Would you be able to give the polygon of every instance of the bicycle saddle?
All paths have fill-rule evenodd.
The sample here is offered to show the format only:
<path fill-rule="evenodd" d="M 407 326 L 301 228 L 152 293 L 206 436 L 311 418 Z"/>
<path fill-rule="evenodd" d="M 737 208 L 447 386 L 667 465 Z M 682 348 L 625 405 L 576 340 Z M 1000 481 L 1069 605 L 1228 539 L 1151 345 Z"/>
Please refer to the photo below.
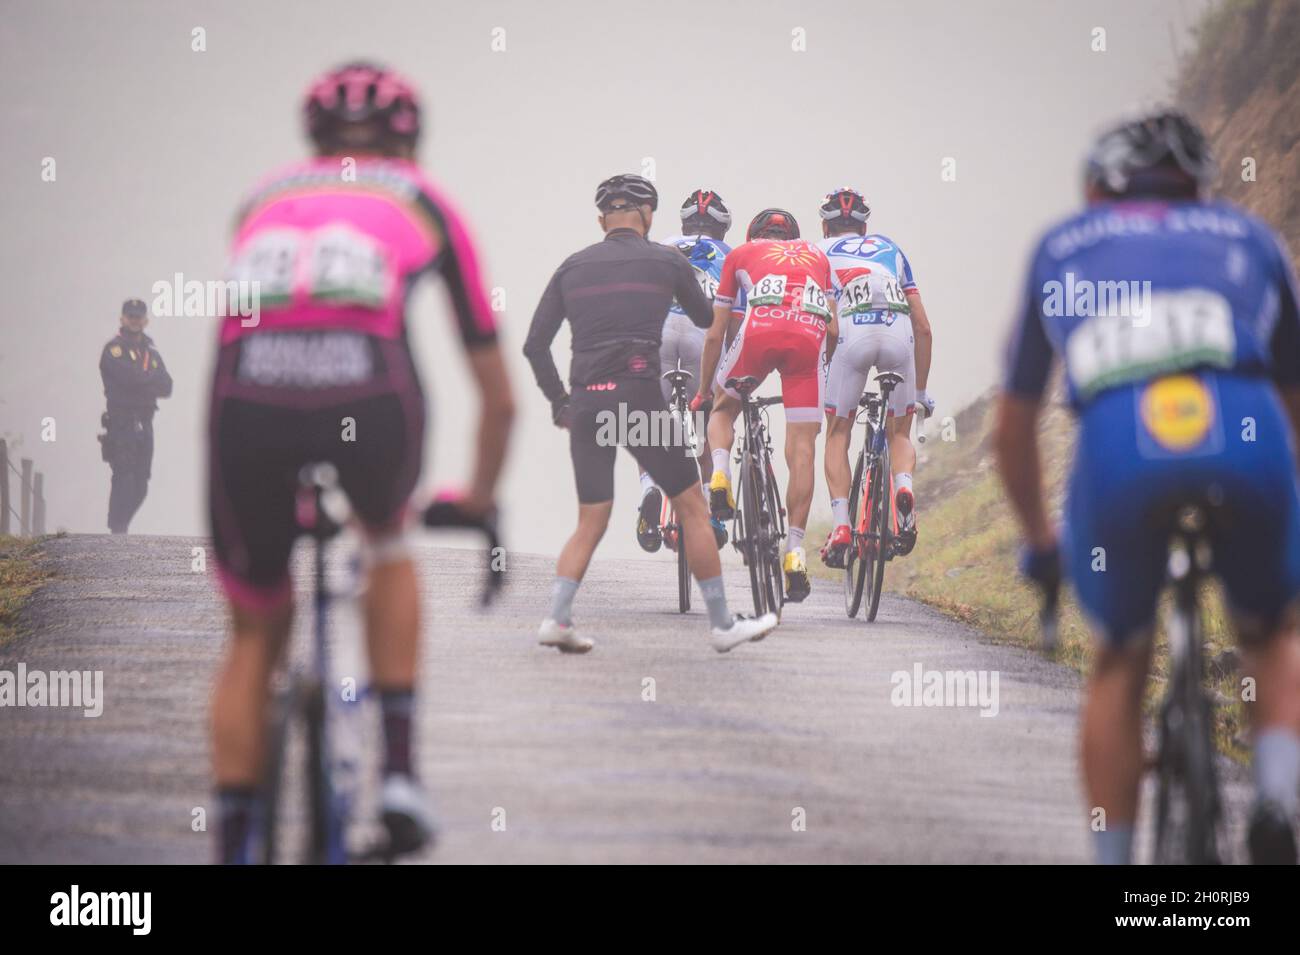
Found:
<path fill-rule="evenodd" d="M 892 389 L 902 383 L 903 377 L 897 373 L 889 372 L 885 372 L 876 376 L 876 381 L 883 388 L 887 386 Z"/>
<path fill-rule="evenodd" d="M 757 388 L 760 382 L 755 376 L 744 376 L 739 378 L 728 378 L 725 382 L 725 387 L 729 389 L 733 390 L 742 395 L 749 395 Z"/>

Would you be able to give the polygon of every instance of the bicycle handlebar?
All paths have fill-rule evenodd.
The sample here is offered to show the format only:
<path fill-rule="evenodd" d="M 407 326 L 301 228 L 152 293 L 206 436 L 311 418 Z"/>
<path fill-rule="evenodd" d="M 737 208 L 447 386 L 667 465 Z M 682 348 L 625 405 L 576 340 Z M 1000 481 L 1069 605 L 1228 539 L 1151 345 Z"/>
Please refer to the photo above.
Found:
<path fill-rule="evenodd" d="M 484 516 L 476 516 L 465 513 L 456 500 L 436 500 L 422 511 L 421 519 L 425 527 L 431 529 L 464 529 L 479 531 L 487 543 L 487 575 L 481 599 L 481 606 L 489 607 L 503 588 L 505 576 L 505 565 L 497 566 L 500 543 L 498 524 L 499 515 L 495 509 Z"/>

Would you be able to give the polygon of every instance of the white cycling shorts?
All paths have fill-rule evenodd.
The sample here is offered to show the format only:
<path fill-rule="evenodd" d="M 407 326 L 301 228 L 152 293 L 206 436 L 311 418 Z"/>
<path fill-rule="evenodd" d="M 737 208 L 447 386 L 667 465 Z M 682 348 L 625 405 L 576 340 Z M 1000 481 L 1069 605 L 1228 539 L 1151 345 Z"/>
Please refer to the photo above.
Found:
<path fill-rule="evenodd" d="M 660 385 L 666 405 L 671 399 L 671 386 L 661 375 L 675 369 L 679 360 L 683 369 L 692 374 L 692 388 L 698 390 L 701 371 L 702 355 L 706 331 L 694 325 L 687 316 L 670 312 L 663 327 L 660 355 Z"/>
<path fill-rule="evenodd" d="M 903 380 L 891 393 L 888 409 L 889 416 L 901 417 L 914 411 L 916 396 L 916 379 L 914 341 L 910 319 L 899 315 L 892 324 L 869 324 L 855 326 L 842 338 L 831 359 L 825 393 L 825 407 L 839 417 L 848 418 L 855 415 L 874 366 L 876 373 L 892 372 L 901 375 Z"/>

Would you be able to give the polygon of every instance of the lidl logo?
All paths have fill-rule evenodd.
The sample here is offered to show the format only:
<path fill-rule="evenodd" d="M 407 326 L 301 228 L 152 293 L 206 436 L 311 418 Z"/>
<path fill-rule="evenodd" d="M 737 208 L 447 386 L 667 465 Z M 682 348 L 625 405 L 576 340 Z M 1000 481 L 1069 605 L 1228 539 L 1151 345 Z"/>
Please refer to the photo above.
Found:
<path fill-rule="evenodd" d="M 1208 389 L 1197 377 L 1190 375 L 1176 375 L 1158 379 L 1147 386 L 1141 397 L 1141 417 L 1148 431 L 1158 444 L 1170 451 L 1187 451 L 1202 443 L 1209 432 L 1214 420 L 1214 404 Z"/>

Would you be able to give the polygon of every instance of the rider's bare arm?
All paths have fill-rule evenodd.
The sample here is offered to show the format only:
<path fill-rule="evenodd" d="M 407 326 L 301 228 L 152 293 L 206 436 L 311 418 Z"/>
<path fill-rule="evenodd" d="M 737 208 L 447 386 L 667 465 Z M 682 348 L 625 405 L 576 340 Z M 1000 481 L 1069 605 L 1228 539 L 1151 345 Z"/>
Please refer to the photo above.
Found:
<path fill-rule="evenodd" d="M 829 299 L 830 317 L 827 327 L 825 353 L 825 360 L 828 365 L 838 344 L 839 330 L 837 301 Z"/>
<path fill-rule="evenodd" d="M 471 513 L 484 512 L 493 504 L 495 488 L 501 472 L 515 411 L 514 401 L 509 378 L 499 346 L 496 342 L 469 349 L 466 359 L 480 396 L 480 412 L 475 463 L 469 491 L 463 505 Z"/>
<path fill-rule="evenodd" d="M 698 395 L 707 398 L 711 396 L 714 379 L 723 348 L 723 342 L 726 335 L 731 316 L 731 304 L 715 304 L 713 308 L 713 321 L 706 334 L 702 353 Z"/>
<path fill-rule="evenodd" d="M 1055 545 L 1055 535 L 1048 517 L 1043 495 L 1041 466 L 1038 448 L 1037 423 L 1042 399 L 1004 392 L 999 396 L 995 429 L 995 451 L 1002 480 L 1013 508 L 1029 543 L 1035 550 L 1046 551 Z"/>
<path fill-rule="evenodd" d="M 915 343 L 916 389 L 925 392 L 928 382 L 928 377 L 931 365 L 933 339 L 931 326 L 919 292 L 911 289 L 907 295 L 910 307 L 910 315 Z"/>

